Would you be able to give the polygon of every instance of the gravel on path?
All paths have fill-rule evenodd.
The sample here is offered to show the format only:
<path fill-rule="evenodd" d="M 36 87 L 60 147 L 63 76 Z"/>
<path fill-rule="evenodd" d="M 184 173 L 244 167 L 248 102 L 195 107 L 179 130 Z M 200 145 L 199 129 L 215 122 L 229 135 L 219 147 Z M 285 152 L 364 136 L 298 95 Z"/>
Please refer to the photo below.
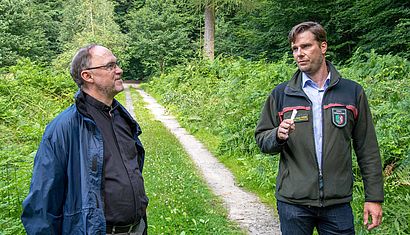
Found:
<path fill-rule="evenodd" d="M 183 128 L 179 124 L 174 117 L 168 114 L 164 108 L 156 102 L 156 100 L 139 88 L 137 84 L 125 84 L 126 105 L 129 112 L 134 116 L 134 110 L 129 88 L 131 87 L 136 88 L 140 95 L 142 96 L 147 108 L 152 112 L 156 119 L 162 122 L 179 140 L 202 174 L 205 180 L 215 194 L 222 198 L 224 204 L 228 211 L 229 219 L 236 222 L 242 228 L 250 234 L 264 235 L 267 234 L 272 235 L 281 234 L 280 232 L 278 219 L 274 216 L 273 209 L 260 202 L 259 198 L 253 194 L 246 191 L 236 185 L 232 173 L 211 154 L 196 138 L 191 135 Z"/>

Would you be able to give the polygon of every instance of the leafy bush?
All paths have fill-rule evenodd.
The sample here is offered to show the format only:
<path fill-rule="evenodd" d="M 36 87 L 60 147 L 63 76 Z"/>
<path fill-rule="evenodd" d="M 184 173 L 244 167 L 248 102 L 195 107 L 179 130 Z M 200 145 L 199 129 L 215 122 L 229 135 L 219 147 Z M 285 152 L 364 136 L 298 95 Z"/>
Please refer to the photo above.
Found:
<path fill-rule="evenodd" d="M 46 124 L 63 109 L 71 103 L 75 84 L 66 74 L 53 74 L 50 69 L 46 69 L 36 65 L 27 60 L 17 62 L 17 65 L 3 70 L 0 74 L 0 193 L 0 209 L 2 212 L 0 215 L 0 231 L 6 234 L 23 234 L 24 231 L 20 221 L 21 209 L 21 204 L 28 191 L 31 176 L 32 164 L 35 152 L 39 143 Z"/>
<path fill-rule="evenodd" d="M 262 106 L 271 90 L 278 84 L 289 79 L 295 70 L 296 66 L 290 63 L 286 55 L 282 60 L 275 63 L 257 62 L 250 62 L 240 58 L 219 58 L 212 63 L 208 61 L 194 61 L 187 65 L 177 67 L 170 72 L 154 78 L 144 87 L 169 108 L 191 132 L 196 133 L 208 132 L 211 137 L 207 139 L 217 139 L 218 145 L 216 151 L 217 155 L 235 171 L 240 184 L 256 190 L 262 196 L 272 197 L 272 184 L 274 187 L 277 168 L 277 158 L 261 154 L 254 141 L 254 129 L 258 120 Z M 368 53 L 357 51 L 348 64 L 339 68 L 344 77 L 357 81 L 365 88 L 373 114 L 386 175 L 386 190 L 385 221 L 380 230 L 384 233 L 393 234 L 410 232 L 408 226 L 402 226 L 400 222 L 402 218 L 409 218 L 410 214 L 407 210 L 398 210 L 404 204 L 410 204 L 410 190 L 408 177 L 403 177 L 409 172 L 410 140 L 410 117 L 407 112 L 410 108 L 410 63 L 405 59 L 392 55 L 378 56 L 374 52 Z M 355 185 L 356 197 L 354 204 L 356 218 L 361 218 L 363 194 L 362 185 L 358 168 L 354 166 L 355 178 L 359 180 Z M 362 231 L 360 224 L 362 220 L 357 220 L 357 230 Z M 400 224 L 400 226 L 390 226 L 390 222 Z M 397 174 L 395 169 L 400 169 L 401 174 Z M 391 213 L 396 210 L 397 214 Z"/>
<path fill-rule="evenodd" d="M 359 50 L 351 59 L 348 67 L 343 69 L 341 73 L 345 76 L 357 81 L 365 88 L 373 114 L 373 118 L 375 123 L 382 154 L 385 166 L 390 165 L 399 166 L 409 153 L 410 149 L 410 119 L 408 113 L 410 109 L 410 65 L 409 61 L 391 55 L 377 56 L 374 52 L 368 53 L 363 53 Z"/>

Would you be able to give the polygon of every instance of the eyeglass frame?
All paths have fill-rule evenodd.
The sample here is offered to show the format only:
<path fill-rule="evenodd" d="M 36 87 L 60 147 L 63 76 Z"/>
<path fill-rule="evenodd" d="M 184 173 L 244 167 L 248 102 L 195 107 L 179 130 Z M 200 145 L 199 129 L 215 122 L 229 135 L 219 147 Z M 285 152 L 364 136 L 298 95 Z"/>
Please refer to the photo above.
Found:
<path fill-rule="evenodd" d="M 121 67 L 120 66 L 119 60 L 118 60 L 114 62 L 110 62 L 104 65 L 92 67 L 86 68 L 83 70 L 91 70 L 96 69 L 103 68 L 107 70 L 111 71 L 117 67 Z"/>

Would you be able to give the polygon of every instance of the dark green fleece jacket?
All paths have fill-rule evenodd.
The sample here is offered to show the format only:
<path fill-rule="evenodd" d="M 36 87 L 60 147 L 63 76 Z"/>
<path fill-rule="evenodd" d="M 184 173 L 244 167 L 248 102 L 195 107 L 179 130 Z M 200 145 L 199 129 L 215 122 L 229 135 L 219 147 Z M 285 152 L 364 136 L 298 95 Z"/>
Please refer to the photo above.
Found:
<path fill-rule="evenodd" d="M 380 202 L 384 200 L 381 159 L 374 127 L 366 96 L 362 87 L 354 81 L 343 79 L 330 62 L 326 62 L 331 75 L 330 84 L 323 97 L 322 105 L 323 141 L 323 154 L 320 172 L 318 165 L 315 152 L 312 113 L 312 105 L 309 99 L 302 89 L 302 74 L 299 69 L 290 81 L 278 85 L 269 96 L 262 110 L 261 116 L 255 134 L 256 141 L 262 152 L 272 154 L 280 153 L 280 161 L 276 184 L 276 200 L 297 204 L 315 206 L 326 206 L 348 202 L 352 200 L 353 177 L 352 166 L 352 146 L 356 154 L 364 184 L 366 201 Z M 295 120 L 296 129 L 285 143 L 279 143 L 276 137 L 277 129 L 282 120 L 290 117 L 294 108 L 298 110 Z"/>

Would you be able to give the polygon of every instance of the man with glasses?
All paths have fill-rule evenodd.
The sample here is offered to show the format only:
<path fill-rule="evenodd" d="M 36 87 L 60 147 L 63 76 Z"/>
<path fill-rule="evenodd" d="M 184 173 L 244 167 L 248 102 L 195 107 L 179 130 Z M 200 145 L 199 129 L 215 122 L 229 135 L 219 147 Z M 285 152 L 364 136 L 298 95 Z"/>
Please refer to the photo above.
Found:
<path fill-rule="evenodd" d="M 147 234 L 146 209 L 149 202 L 145 192 L 142 174 L 144 159 L 144 149 L 138 137 L 141 132 L 139 125 L 126 110 L 114 97 L 124 89 L 121 77 L 123 71 L 118 65 L 117 59 L 110 50 L 102 46 L 93 44 L 80 49 L 73 58 L 71 65 L 70 72 L 79 89 L 75 97 L 75 103 L 60 114 L 47 126 L 35 158 L 33 173 L 29 194 L 23 203 L 22 221 L 28 234 Z"/>

